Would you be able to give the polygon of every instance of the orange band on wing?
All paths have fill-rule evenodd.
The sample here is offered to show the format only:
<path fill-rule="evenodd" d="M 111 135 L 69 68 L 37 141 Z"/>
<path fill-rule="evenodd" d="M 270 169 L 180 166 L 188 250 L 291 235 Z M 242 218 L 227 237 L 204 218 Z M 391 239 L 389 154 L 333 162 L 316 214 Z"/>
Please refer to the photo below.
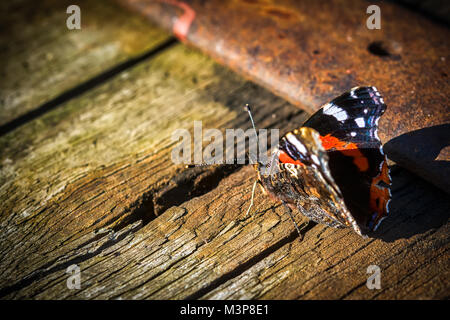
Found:
<path fill-rule="evenodd" d="M 388 162 L 384 161 L 382 167 L 380 174 L 373 179 L 370 188 L 370 208 L 372 212 L 377 212 L 377 218 L 374 220 L 378 221 L 382 217 L 387 215 L 387 203 L 390 198 L 389 188 L 385 186 L 380 186 L 377 184 L 381 181 L 390 186 L 391 182 L 389 175 L 387 163 Z"/>
<path fill-rule="evenodd" d="M 333 148 L 337 150 L 357 149 L 357 145 L 351 142 L 346 142 L 339 139 L 328 134 L 328 135 L 324 136 L 320 136 L 320 138 L 322 142 L 322 145 L 326 151 Z"/>
<path fill-rule="evenodd" d="M 288 154 L 283 151 L 280 151 L 279 154 L 279 161 L 282 163 L 288 163 L 300 165 L 304 165 L 301 161 L 292 159 Z"/>
<path fill-rule="evenodd" d="M 360 171 L 364 171 L 368 170 L 369 166 L 367 158 L 361 153 L 358 147 L 355 143 L 343 141 L 329 134 L 325 136 L 320 136 L 321 141 L 323 146 L 325 150 L 336 149 L 334 150 L 339 151 L 345 155 L 353 158 L 354 164 L 358 167 Z"/>

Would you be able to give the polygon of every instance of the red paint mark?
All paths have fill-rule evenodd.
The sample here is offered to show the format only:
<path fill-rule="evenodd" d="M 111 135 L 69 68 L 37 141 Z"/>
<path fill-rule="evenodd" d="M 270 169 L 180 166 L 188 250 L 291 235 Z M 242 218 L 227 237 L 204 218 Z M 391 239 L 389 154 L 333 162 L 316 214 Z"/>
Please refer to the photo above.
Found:
<path fill-rule="evenodd" d="M 165 3 L 170 4 L 180 8 L 185 12 L 179 17 L 178 17 L 173 26 L 173 32 L 177 38 L 184 42 L 185 41 L 191 25 L 194 19 L 196 14 L 194 10 L 187 4 L 183 2 L 174 0 L 159 0 Z"/>
<path fill-rule="evenodd" d="M 382 217 L 387 215 L 387 203 L 390 198 L 389 188 L 380 186 L 377 184 L 381 181 L 390 186 L 391 182 L 389 176 L 387 162 L 383 161 L 382 169 L 380 173 L 377 177 L 373 178 L 370 189 L 370 208 L 372 212 L 378 213 L 377 217 L 375 220 L 375 224 Z"/>
<path fill-rule="evenodd" d="M 289 163 L 299 165 L 304 165 L 301 161 L 292 159 L 290 156 L 283 151 L 280 151 L 279 156 L 279 161 L 282 163 Z"/>
<path fill-rule="evenodd" d="M 368 161 L 366 157 L 362 154 L 355 143 L 343 141 L 329 134 L 325 136 L 320 136 L 321 141 L 323 146 L 325 150 L 335 149 L 337 151 L 341 151 L 344 155 L 352 157 L 355 165 L 362 171 L 367 171 L 369 167 Z"/>

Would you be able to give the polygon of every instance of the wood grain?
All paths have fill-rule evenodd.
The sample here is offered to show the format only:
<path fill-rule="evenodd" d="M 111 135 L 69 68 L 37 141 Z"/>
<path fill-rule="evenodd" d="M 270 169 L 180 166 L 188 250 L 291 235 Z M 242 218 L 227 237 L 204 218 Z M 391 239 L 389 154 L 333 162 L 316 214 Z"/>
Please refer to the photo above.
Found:
<path fill-rule="evenodd" d="M 67 290 L 65 269 L 58 270 L 26 287 L 11 297 L 17 298 L 92 299 L 188 299 L 196 298 L 211 299 L 376 299 L 446 298 L 448 292 L 448 215 L 450 204 L 443 193 L 400 169 L 394 176 L 395 189 L 391 215 L 375 238 L 363 239 L 348 229 L 334 229 L 319 225 L 310 226 L 303 242 L 298 241 L 294 227 L 282 208 L 259 193 L 256 198 L 255 216 L 245 216 L 254 173 L 249 166 L 227 177 L 211 192 L 172 208 L 138 230 L 138 223 L 112 236 L 116 240 L 110 247 L 79 263 L 83 278 L 82 290 L 77 291 Z M 382 269 L 382 290 L 370 290 L 366 287 L 367 267 L 374 264 Z M 98 248 L 105 240 L 101 239 L 91 247 Z M 410 201 L 413 194 L 416 201 Z M 298 216 L 299 222 L 304 220 Z"/>
<path fill-rule="evenodd" d="M 16 0 L 12 1 L 3 1 L 0 5 L 1 18 L 0 25 L 0 61 L 2 61 L 0 72 L 2 79 L 0 83 L 0 127 L 56 98 L 70 89 L 106 71 L 120 63 L 143 54 L 159 45 L 169 38 L 168 34 L 153 26 L 137 16 L 129 14 L 112 1 L 76 1 L 81 10 L 81 30 L 69 30 L 66 25 L 66 19 L 70 16 L 65 11 L 74 1 L 47 0 L 43 1 Z"/>
<path fill-rule="evenodd" d="M 176 128 L 191 128 L 194 120 L 202 120 L 205 127 L 220 128 L 250 127 L 242 106 L 250 100 L 255 106 L 255 118 L 262 127 L 270 127 L 277 123 L 285 126 L 289 118 L 294 120 L 289 129 L 304 118 L 304 114 L 268 92 L 236 76 L 207 58 L 181 46 L 176 46 L 103 85 L 0 138 L 1 154 L 0 197 L 2 204 L 1 228 L 6 231 L 1 234 L 2 259 L 0 267 L 3 271 L 1 282 L 3 293 L 12 291 L 47 274 L 69 255 L 77 260 L 92 242 L 141 219 L 146 223 L 164 210 L 212 188 L 231 170 L 225 166 L 184 170 L 183 166 L 175 166 L 169 158 L 172 145 L 171 134 Z"/>
<path fill-rule="evenodd" d="M 255 175 L 253 167 L 220 165 L 188 169 L 171 161 L 172 132 L 181 127 L 192 131 L 193 120 L 202 120 L 204 128 L 249 128 L 250 124 L 243 108 L 244 103 L 252 104 L 256 125 L 261 128 L 279 128 L 282 134 L 299 126 L 307 115 L 275 95 L 240 77 L 201 54 L 180 44 L 174 44 L 94 87 L 0 137 L 0 298 L 5 299 L 448 299 L 450 267 L 449 260 L 449 222 L 450 202 L 446 194 L 397 166 L 393 167 L 393 196 L 390 216 L 370 239 L 363 239 L 349 229 L 334 229 L 312 223 L 304 226 L 305 238 L 300 243 L 295 229 L 281 205 L 270 200 L 257 190 L 252 215 L 246 216 Z M 381 269 L 381 290 L 369 290 L 366 286 L 368 265 L 378 265 Z M 81 290 L 67 289 L 67 267 L 74 264 L 81 268 Z M 296 221 L 302 226 L 307 220 L 296 212 Z"/>

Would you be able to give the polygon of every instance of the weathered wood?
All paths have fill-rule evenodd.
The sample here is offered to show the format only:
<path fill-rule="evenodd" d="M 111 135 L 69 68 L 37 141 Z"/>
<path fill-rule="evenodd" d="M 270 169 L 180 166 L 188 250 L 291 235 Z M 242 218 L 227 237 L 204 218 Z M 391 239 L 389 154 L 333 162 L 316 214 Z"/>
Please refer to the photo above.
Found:
<path fill-rule="evenodd" d="M 13 1 L 1 1 L 0 6 L 1 17 L 0 26 L 0 60 L 2 65 L 0 72 L 2 80 L 0 84 L 0 126 L 10 122 L 20 116 L 39 107 L 81 83 L 90 79 L 118 64 L 140 55 L 156 47 L 169 38 L 168 34 L 152 26 L 136 15 L 131 15 L 126 12 L 113 1 L 76 1 L 81 10 L 81 30 L 69 30 L 66 25 L 66 19 L 70 16 L 65 11 L 74 1 L 47 0 L 43 1 L 15 0 Z"/>
<path fill-rule="evenodd" d="M 0 267 L 3 271 L 0 283 L 4 293 L 40 277 L 57 265 L 64 256 L 70 254 L 78 259 L 87 246 L 107 232 L 117 231 L 128 224 L 140 219 L 146 222 L 172 205 L 181 203 L 190 197 L 189 189 L 208 190 L 227 172 L 226 168 L 201 168 L 180 174 L 181 166 L 174 166 L 170 159 L 172 131 L 178 128 L 191 128 L 194 120 L 203 120 L 205 127 L 232 128 L 250 126 L 242 107 L 244 103 L 250 101 L 256 105 L 255 118 L 264 128 L 278 123 L 282 125 L 295 116 L 291 128 L 302 119 L 303 113 L 287 106 L 286 102 L 230 73 L 207 58 L 182 47 L 177 46 L 88 93 L 2 137 L 0 141 L 1 154 L 0 195 L 2 206 L 1 226 L 4 231 L 0 236 L 2 255 Z M 177 187 L 182 194 L 173 199 L 167 198 Z M 193 186 L 183 182 L 183 175 L 194 180 Z"/>
<path fill-rule="evenodd" d="M 449 263 L 449 218 L 450 202 L 445 193 L 434 188 L 403 170 L 399 170 L 393 174 L 393 199 L 391 203 L 391 214 L 372 239 L 362 240 L 349 230 L 340 230 L 319 226 L 312 228 L 302 242 L 294 241 L 285 245 L 273 254 L 265 258 L 238 276 L 211 291 L 202 298 L 209 299 L 278 299 L 283 292 L 283 299 L 415 299 L 444 299 L 448 297 L 450 268 Z M 369 265 L 378 265 L 381 269 L 381 290 L 369 290 L 366 285 L 368 276 L 367 269 Z"/>
<path fill-rule="evenodd" d="M 242 106 L 246 103 L 252 103 L 256 122 L 259 127 L 282 128 L 282 133 L 298 126 L 307 115 L 265 90 L 241 78 L 202 55 L 181 45 L 175 45 L 78 97 L 0 137 L 0 200 L 2 204 L 0 219 L 0 297 L 4 299 L 130 299 L 169 299 L 192 298 L 206 299 L 371 298 L 448 298 L 450 268 L 448 250 L 450 200 L 445 194 L 416 177 L 398 168 L 394 170 L 391 215 L 373 238 L 363 239 L 350 230 L 339 230 L 312 224 L 305 227 L 305 240 L 300 242 L 293 226 L 283 208 L 257 191 L 252 215 L 245 216 L 255 175 L 252 167 L 218 166 L 187 169 L 170 161 L 172 131 L 178 128 L 192 129 L 194 120 L 202 120 L 205 128 L 248 128 L 250 124 Z M 370 290 L 365 286 L 367 266 L 377 264 L 382 270 L 382 290 Z M 81 267 L 81 290 L 68 290 L 66 268 L 75 263 Z M 299 225 L 307 220 L 296 215 Z"/>
<path fill-rule="evenodd" d="M 222 181 L 217 188 L 208 193 L 169 210 L 137 231 L 123 235 L 123 239 L 104 250 L 80 263 L 83 279 L 82 289 L 78 291 L 67 290 L 65 269 L 61 268 L 8 297 L 100 299 L 111 298 L 136 299 L 160 299 L 205 298 L 211 299 L 272 298 L 278 299 L 309 298 L 445 298 L 448 293 L 448 215 L 450 204 L 443 193 L 403 171 L 394 175 L 394 195 L 392 215 L 378 234 L 379 239 L 362 239 L 350 230 L 339 230 L 317 225 L 309 229 L 303 242 L 299 242 L 291 222 L 280 206 L 275 204 L 259 193 L 256 199 L 255 216 L 245 217 L 254 171 L 246 167 Z M 365 285 L 367 278 L 366 270 L 371 263 L 380 266 L 382 273 L 382 290 L 369 290 Z M 90 244 L 94 248 L 99 247 L 105 240 Z M 112 238 L 121 238 L 121 233 L 115 233 Z"/>

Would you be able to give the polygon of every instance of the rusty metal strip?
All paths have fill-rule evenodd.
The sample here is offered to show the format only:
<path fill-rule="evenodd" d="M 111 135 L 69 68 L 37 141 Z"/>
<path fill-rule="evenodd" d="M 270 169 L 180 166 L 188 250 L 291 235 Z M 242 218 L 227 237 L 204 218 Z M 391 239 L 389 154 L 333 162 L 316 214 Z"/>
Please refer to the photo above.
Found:
<path fill-rule="evenodd" d="M 171 0 L 118 0 L 127 6 L 143 14 L 167 29 L 173 31 L 178 38 L 201 49 L 221 62 L 311 113 L 340 93 L 358 85 L 375 85 L 384 96 L 389 109 L 380 121 L 379 137 L 385 142 L 385 150 L 391 159 L 445 190 L 450 191 L 450 140 L 449 65 L 450 53 L 449 44 L 450 34 L 449 30 L 405 9 L 390 3 L 378 3 L 381 9 L 381 30 L 369 30 L 366 26 L 368 2 L 357 0 L 346 1 L 312 0 L 308 1 L 282 0 L 244 0 L 240 1 L 202 0 L 181 1 Z"/>

